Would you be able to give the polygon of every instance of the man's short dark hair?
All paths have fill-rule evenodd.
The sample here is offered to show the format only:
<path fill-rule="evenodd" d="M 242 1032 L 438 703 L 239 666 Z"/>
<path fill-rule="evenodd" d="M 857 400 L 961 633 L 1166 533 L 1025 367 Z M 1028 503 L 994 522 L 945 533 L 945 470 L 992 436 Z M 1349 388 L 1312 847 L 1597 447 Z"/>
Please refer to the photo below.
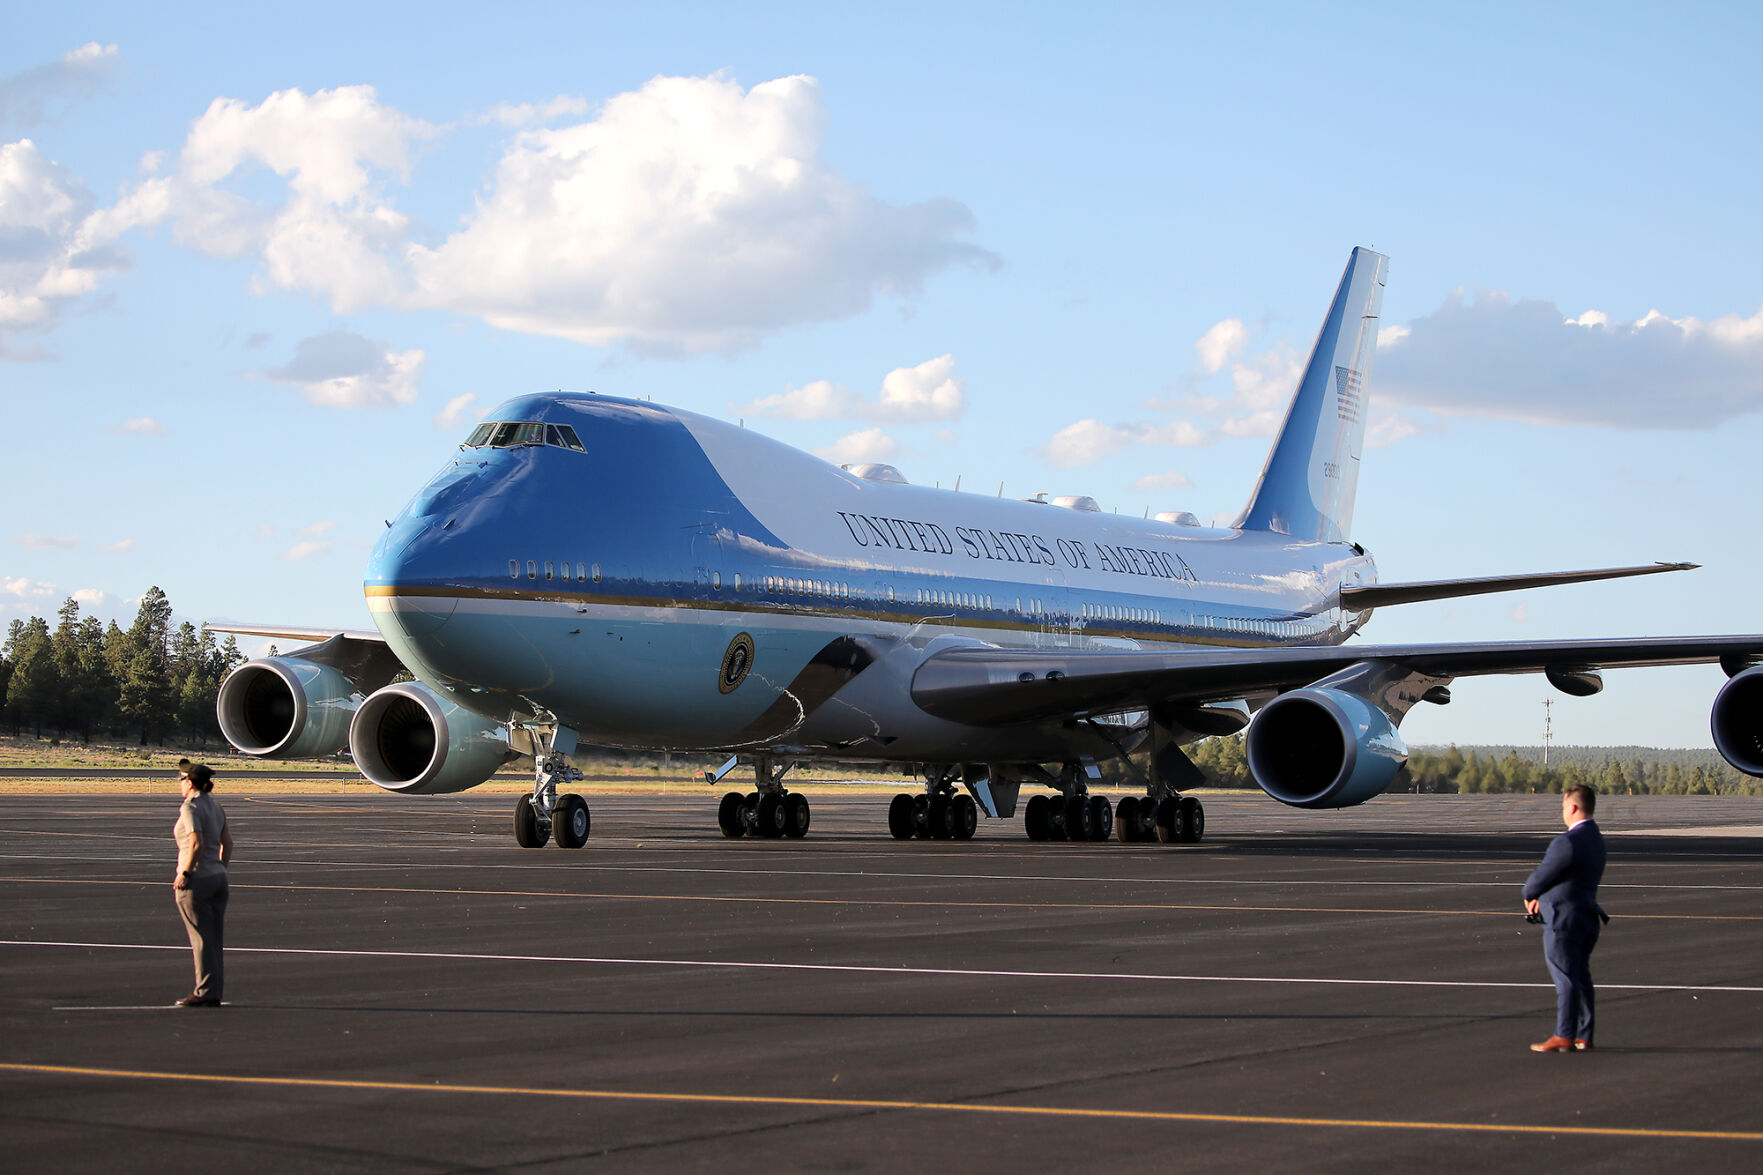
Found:
<path fill-rule="evenodd" d="M 1576 805 L 1588 818 L 1595 813 L 1596 793 L 1590 786 L 1582 784 L 1576 784 L 1565 790 L 1564 795 L 1573 799 Z"/>

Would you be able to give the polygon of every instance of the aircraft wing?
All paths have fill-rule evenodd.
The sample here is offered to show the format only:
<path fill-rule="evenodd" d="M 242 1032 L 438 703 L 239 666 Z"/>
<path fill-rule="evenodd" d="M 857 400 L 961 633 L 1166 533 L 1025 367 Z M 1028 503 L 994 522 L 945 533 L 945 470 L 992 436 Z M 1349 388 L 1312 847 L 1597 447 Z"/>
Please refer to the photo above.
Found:
<path fill-rule="evenodd" d="M 1367 662 L 1386 664 L 1440 679 L 1489 674 L 1546 672 L 1583 673 L 1601 669 L 1719 662 L 1731 674 L 1763 657 L 1763 635 L 1741 635 L 1525 642 L 1389 645 L 1361 644 L 1250 649 L 1140 650 L 1022 650 L 964 646 L 933 654 L 917 669 L 910 689 L 914 702 L 928 713 L 952 721 L 984 725 L 1107 714 L 1168 705 L 1196 706 L 1299 688 L 1354 665 Z"/>
<path fill-rule="evenodd" d="M 1652 564 L 1616 568 L 1386 584 L 1382 583 L 1342 588 L 1340 603 L 1344 610 L 1358 612 L 1396 604 L 1464 597 L 1468 596 L 1696 569 L 1700 565 L 1684 562 L 1661 562 Z"/>
<path fill-rule="evenodd" d="M 374 631 L 277 625 L 257 625 L 205 622 L 205 630 L 274 639 L 312 642 L 306 646 L 286 651 L 283 655 L 333 667 L 344 673 L 364 693 L 370 693 L 389 683 L 405 668 L 380 633 Z"/>
<path fill-rule="evenodd" d="M 304 627 L 281 625 L 264 625 L 240 624 L 209 621 L 203 623 L 203 628 L 209 631 L 281 640 L 300 640 L 319 643 L 338 636 L 353 640 L 367 641 L 384 644 L 384 637 L 378 631 Z"/>

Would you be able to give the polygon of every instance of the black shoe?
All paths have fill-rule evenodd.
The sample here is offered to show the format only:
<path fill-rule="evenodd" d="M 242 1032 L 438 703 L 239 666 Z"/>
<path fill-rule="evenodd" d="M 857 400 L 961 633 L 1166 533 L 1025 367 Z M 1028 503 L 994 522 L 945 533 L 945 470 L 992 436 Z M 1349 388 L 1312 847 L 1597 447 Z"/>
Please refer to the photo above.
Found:
<path fill-rule="evenodd" d="M 218 997 L 206 997 L 193 993 L 174 1002 L 173 1007 L 189 1008 L 194 1007 L 218 1007 L 222 1003 Z"/>

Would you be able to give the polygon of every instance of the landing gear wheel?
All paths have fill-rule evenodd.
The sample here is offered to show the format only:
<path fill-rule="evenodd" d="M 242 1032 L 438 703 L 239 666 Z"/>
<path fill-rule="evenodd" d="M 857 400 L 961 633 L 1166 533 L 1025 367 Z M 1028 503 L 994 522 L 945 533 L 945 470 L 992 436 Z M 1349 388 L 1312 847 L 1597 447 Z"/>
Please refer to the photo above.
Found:
<path fill-rule="evenodd" d="M 1203 839 L 1205 822 L 1203 807 L 1200 801 L 1192 797 L 1182 797 L 1178 803 L 1182 818 L 1181 830 L 1182 834 L 1181 839 L 1184 843 L 1197 843 Z"/>
<path fill-rule="evenodd" d="M 971 796 L 963 794 L 950 799 L 945 810 L 945 834 L 948 839 L 964 841 L 972 838 L 977 828 L 978 818 L 977 805 Z"/>
<path fill-rule="evenodd" d="M 591 819 L 588 805 L 580 795 L 566 794 L 558 797 L 554 813 L 553 826 L 557 845 L 561 848 L 574 849 L 582 848 L 590 837 Z"/>
<path fill-rule="evenodd" d="M 930 798 L 922 793 L 911 795 L 912 803 L 912 824 L 914 836 L 920 839 L 930 839 L 934 835 L 930 820 L 932 814 Z"/>
<path fill-rule="evenodd" d="M 1114 822 L 1113 809 L 1106 798 L 1098 795 L 1090 798 L 1091 818 L 1091 839 L 1098 841 L 1106 841 L 1112 838 Z"/>
<path fill-rule="evenodd" d="M 514 831 L 517 844 L 523 848 L 541 848 L 549 841 L 549 829 L 539 821 L 539 814 L 530 795 L 523 795 L 517 802 L 514 818 Z"/>
<path fill-rule="evenodd" d="M 1178 801 L 1171 797 L 1166 797 L 1158 802 L 1155 817 L 1158 840 L 1163 843 L 1175 843 L 1179 840 L 1180 818 Z"/>
<path fill-rule="evenodd" d="M 719 805 L 717 821 L 723 835 L 727 838 L 734 839 L 742 837 L 746 831 L 746 824 L 744 819 L 745 797 L 742 793 L 730 791 L 722 799 Z"/>
<path fill-rule="evenodd" d="M 894 796 L 889 805 L 888 812 L 888 825 L 891 836 L 895 839 L 903 840 L 911 838 L 913 831 L 913 797 L 908 793 L 899 793 Z"/>
<path fill-rule="evenodd" d="M 1047 796 L 1046 817 L 1047 841 L 1064 841 L 1068 839 L 1068 829 L 1067 810 L 1065 799 L 1062 795 Z"/>
<path fill-rule="evenodd" d="M 1088 795 L 1079 794 L 1066 797 L 1064 808 L 1066 836 L 1073 841 L 1086 841 L 1092 839 L 1093 828 L 1093 812 Z"/>
<path fill-rule="evenodd" d="M 940 794 L 930 798 L 927 814 L 928 836 L 937 839 L 949 839 L 950 835 L 948 820 L 950 797 Z"/>
<path fill-rule="evenodd" d="M 1027 836 L 1034 841 L 1044 841 L 1049 839 L 1048 816 L 1049 797 L 1037 793 L 1027 801 L 1024 814 L 1024 823 Z"/>
<path fill-rule="evenodd" d="M 756 809 L 757 820 L 755 827 L 759 835 L 768 839 L 774 839 L 782 836 L 785 830 L 786 813 L 784 806 L 784 797 L 775 793 L 764 793 L 759 796 Z"/>
<path fill-rule="evenodd" d="M 793 839 L 799 839 L 805 836 L 809 829 L 811 818 L 810 806 L 807 798 L 799 793 L 791 793 L 784 797 L 784 835 Z"/>
<path fill-rule="evenodd" d="M 1123 843 L 1132 843 L 1138 841 L 1138 817 L 1140 801 L 1138 797 L 1128 796 L 1121 799 L 1117 806 L 1115 817 L 1119 840 Z"/>

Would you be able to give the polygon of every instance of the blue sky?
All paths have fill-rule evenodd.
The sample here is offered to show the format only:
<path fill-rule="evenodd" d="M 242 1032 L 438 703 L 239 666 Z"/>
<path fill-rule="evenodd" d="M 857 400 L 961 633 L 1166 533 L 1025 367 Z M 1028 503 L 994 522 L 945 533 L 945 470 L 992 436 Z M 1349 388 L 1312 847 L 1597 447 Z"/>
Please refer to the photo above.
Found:
<path fill-rule="evenodd" d="M 1763 19 L 1742 6 L 1500 8 L 1417 15 L 1409 7 L 896 5 L 591 6 L 317 5 L 254 12 L 95 5 L 10 11 L 0 49 L 0 397 L 15 438 L 0 474 L 0 624 L 78 595 L 90 612 L 126 619 L 152 583 L 188 618 L 369 627 L 359 583 L 374 534 L 484 413 L 507 396 L 555 386 L 645 397 L 728 418 L 833 457 L 889 459 L 914 480 L 988 493 L 1090 493 L 1109 509 L 1234 515 L 1254 483 L 1276 416 L 1354 244 L 1392 255 L 1355 530 L 1388 581 L 1689 559 L 1706 566 L 1688 574 L 1383 611 L 1372 640 L 1456 640 L 1757 631 L 1756 456 L 1763 433 L 1763 234 L 1754 53 Z M 1558 742 L 1708 745 L 1706 709 L 1722 677 L 1705 669 L 1611 673 L 1603 696 L 1554 706 Z M 1421 707 L 1403 728 L 1411 743 L 1537 741 L 1547 685 L 1519 677 L 1459 682 L 1449 708 Z"/>

